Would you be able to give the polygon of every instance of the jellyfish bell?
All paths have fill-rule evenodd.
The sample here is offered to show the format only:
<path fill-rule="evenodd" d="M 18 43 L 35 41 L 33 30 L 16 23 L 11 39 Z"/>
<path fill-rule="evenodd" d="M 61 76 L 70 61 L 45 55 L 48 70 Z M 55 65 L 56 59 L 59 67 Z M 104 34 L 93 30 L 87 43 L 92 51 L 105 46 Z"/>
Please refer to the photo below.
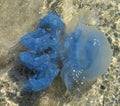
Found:
<path fill-rule="evenodd" d="M 112 51 L 109 44 L 106 36 L 100 31 L 94 28 L 88 27 L 86 25 L 82 24 L 78 23 L 80 24 L 76 24 L 74 31 L 71 32 L 66 35 L 64 40 L 63 43 L 62 50 L 60 50 L 62 53 L 61 58 L 63 62 L 63 67 L 61 72 L 61 76 L 64 82 L 65 82 L 66 88 L 70 91 L 74 93 L 74 92 L 79 91 L 84 92 L 81 90 L 85 90 L 85 88 L 89 88 L 96 78 L 105 73 L 110 64 L 112 55 Z"/>

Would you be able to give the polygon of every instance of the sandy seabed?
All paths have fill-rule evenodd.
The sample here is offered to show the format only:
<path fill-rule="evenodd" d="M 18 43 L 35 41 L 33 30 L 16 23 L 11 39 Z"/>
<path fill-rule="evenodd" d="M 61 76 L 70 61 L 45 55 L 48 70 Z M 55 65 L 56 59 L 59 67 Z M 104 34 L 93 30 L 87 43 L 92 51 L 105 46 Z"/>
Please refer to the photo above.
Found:
<path fill-rule="evenodd" d="M 120 106 L 120 49 L 120 0 L 0 0 L 0 106 Z M 80 98 L 71 97 L 70 95 L 66 95 L 66 91 L 64 85 L 60 82 L 58 77 L 51 86 L 42 92 L 36 93 L 32 93 L 22 92 L 22 88 L 24 84 L 28 77 L 25 74 L 25 72 L 19 72 L 16 70 L 23 69 L 17 64 L 18 53 L 23 50 L 19 43 L 19 39 L 26 33 L 34 30 L 41 17 L 43 17 L 47 12 L 53 10 L 54 10 L 61 15 L 68 26 L 70 26 L 70 21 L 72 17 L 73 17 L 75 13 L 80 15 L 80 21 L 90 26 L 94 26 L 103 32 L 107 37 L 113 51 L 113 55 L 112 60 L 110 66 L 104 75 L 98 78 L 94 84 L 93 84 L 91 89 L 83 94 Z"/>

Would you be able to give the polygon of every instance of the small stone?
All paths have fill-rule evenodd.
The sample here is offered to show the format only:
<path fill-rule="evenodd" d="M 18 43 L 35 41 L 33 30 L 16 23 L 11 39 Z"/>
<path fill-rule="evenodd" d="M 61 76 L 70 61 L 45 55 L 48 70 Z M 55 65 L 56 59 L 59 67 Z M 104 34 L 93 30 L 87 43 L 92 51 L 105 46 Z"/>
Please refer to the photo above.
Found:
<path fill-rule="evenodd" d="M 106 87 L 103 85 L 101 85 L 100 88 L 104 90 Z"/>

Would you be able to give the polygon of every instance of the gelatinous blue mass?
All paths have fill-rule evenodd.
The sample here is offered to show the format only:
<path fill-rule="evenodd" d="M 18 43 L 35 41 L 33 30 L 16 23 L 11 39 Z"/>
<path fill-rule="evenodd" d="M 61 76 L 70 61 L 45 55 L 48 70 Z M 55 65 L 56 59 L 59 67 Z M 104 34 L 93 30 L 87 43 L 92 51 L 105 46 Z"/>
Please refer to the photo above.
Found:
<path fill-rule="evenodd" d="M 60 74 L 65 84 L 67 89 L 71 91 L 74 87 L 79 88 L 80 86 L 75 86 L 78 82 L 78 85 L 82 82 L 88 82 L 95 79 L 106 71 L 109 65 L 111 60 L 112 54 L 109 43 L 108 42 L 104 34 L 99 31 L 96 29 L 90 28 L 82 24 L 79 24 L 74 28 L 75 30 L 62 36 L 65 29 L 65 25 L 60 18 L 61 17 L 54 12 L 51 12 L 41 19 L 36 30 L 32 32 L 28 33 L 21 38 L 20 43 L 28 49 L 28 51 L 22 52 L 19 54 L 19 58 L 22 64 L 30 70 L 30 71 L 35 70 L 35 75 L 32 76 L 27 82 L 24 87 L 24 90 L 31 91 L 39 91 L 43 90 L 49 86 L 55 78 L 57 76 Z"/>
<path fill-rule="evenodd" d="M 56 61 L 58 56 L 58 47 L 60 40 L 62 34 L 65 28 L 65 24 L 61 21 L 60 16 L 59 16 L 54 12 L 50 12 L 44 17 L 40 21 L 36 30 L 32 32 L 28 33 L 21 38 L 20 43 L 28 49 L 29 51 L 25 52 L 21 52 L 19 56 L 21 63 L 26 67 L 31 70 L 35 70 L 36 72 L 34 76 L 28 80 L 24 87 L 24 90 L 31 91 L 39 91 L 44 89 L 48 87 L 54 79 L 59 73 L 60 72 L 58 68 L 57 68 L 58 66 Z"/>
<path fill-rule="evenodd" d="M 69 34 L 65 36 L 64 40 L 61 45 L 60 50 L 60 55 L 64 65 L 62 69 L 61 74 L 63 80 L 68 90 L 71 90 L 75 85 L 77 83 L 79 84 L 87 81 L 88 82 L 95 79 L 97 77 L 104 73 L 107 69 L 110 64 L 111 59 L 112 55 L 112 50 L 111 52 L 110 46 L 105 35 L 96 29 L 90 28 L 82 24 L 78 24 L 80 25 L 77 25 L 75 31 L 70 33 Z"/>

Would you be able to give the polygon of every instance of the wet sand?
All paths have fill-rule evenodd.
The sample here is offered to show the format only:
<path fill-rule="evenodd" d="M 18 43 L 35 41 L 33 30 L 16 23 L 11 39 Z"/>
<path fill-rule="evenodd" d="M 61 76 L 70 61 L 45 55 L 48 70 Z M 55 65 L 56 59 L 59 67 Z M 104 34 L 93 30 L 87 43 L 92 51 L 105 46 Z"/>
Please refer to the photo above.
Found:
<path fill-rule="evenodd" d="M 120 1 L 118 0 L 73 0 L 73 4 L 70 0 L 67 2 L 64 0 L 25 0 L 0 0 L 0 106 L 119 106 L 120 104 Z M 41 17 L 43 17 L 47 12 L 53 10 L 54 10 L 63 17 L 63 19 L 69 26 L 69 19 L 74 16 L 74 13 L 79 13 L 81 18 L 81 22 L 97 28 L 104 33 L 107 37 L 113 51 L 113 55 L 112 60 L 110 66 L 104 75 L 100 76 L 92 86 L 90 90 L 84 93 L 80 98 L 76 98 L 66 94 L 66 90 L 60 78 L 55 79 L 54 83 L 48 88 L 44 91 L 37 93 L 32 93 L 22 92 L 22 88 L 26 80 L 28 79 L 29 75 L 26 75 L 26 71 L 20 72 L 16 70 L 24 69 L 18 65 L 17 57 L 19 52 L 23 50 L 20 44 L 18 43 L 20 38 L 26 33 L 34 30 Z M 82 13 L 83 10 L 86 13 Z M 81 17 L 84 16 L 84 18 Z"/>

